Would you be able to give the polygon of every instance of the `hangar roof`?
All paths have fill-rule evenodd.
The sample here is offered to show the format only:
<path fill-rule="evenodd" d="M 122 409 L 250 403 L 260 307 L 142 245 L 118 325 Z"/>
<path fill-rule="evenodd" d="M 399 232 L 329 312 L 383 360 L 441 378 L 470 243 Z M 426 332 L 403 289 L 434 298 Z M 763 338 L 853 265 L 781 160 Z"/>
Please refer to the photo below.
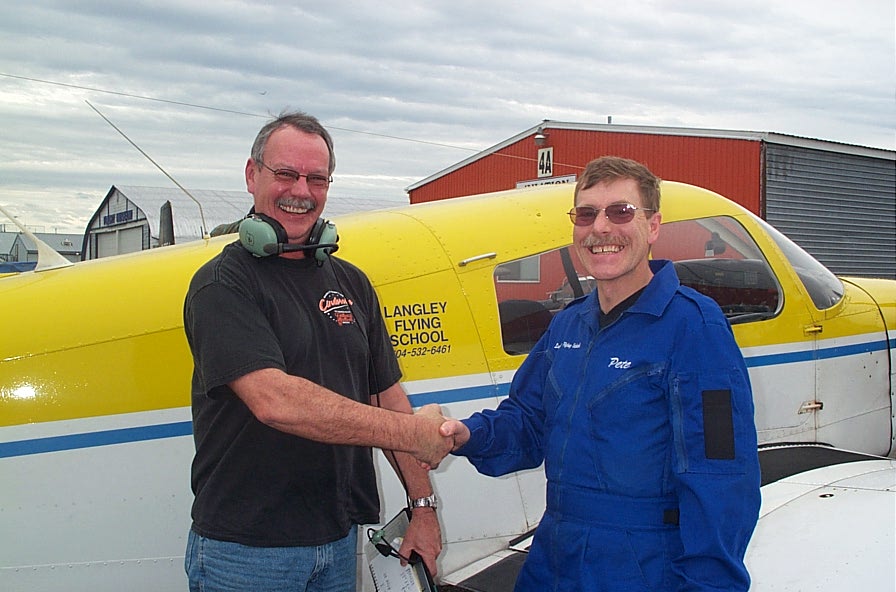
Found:
<path fill-rule="evenodd" d="M 174 234 L 178 242 L 202 238 L 203 229 L 210 231 L 218 225 L 237 221 L 247 214 L 253 203 L 252 195 L 244 191 L 202 190 L 189 190 L 190 196 L 177 187 L 114 186 L 113 184 L 94 217 L 102 210 L 106 202 L 117 192 L 139 207 L 145 215 L 153 234 L 157 236 L 160 226 L 161 208 L 167 202 L 171 203 Z M 325 209 L 325 217 L 331 217 L 356 212 L 394 207 L 409 204 L 405 195 L 402 200 L 365 197 L 348 197 L 329 195 Z"/>
<path fill-rule="evenodd" d="M 630 125 L 566 122 L 549 120 L 544 121 L 518 134 L 431 175 L 406 188 L 409 192 L 460 169 L 471 163 L 487 157 L 530 136 L 547 129 L 677 136 L 735 139 L 802 147 L 892 160 L 896 160 L 896 151 L 770 132 L 698 128 Z"/>

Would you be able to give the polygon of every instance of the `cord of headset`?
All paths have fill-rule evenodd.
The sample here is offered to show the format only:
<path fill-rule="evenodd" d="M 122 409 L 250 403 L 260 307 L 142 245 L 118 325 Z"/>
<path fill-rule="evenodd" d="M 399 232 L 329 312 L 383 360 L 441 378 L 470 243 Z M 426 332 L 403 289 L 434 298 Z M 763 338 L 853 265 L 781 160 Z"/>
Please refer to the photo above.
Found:
<path fill-rule="evenodd" d="M 238 228 L 240 242 L 253 256 L 261 258 L 286 252 L 311 250 L 318 267 L 323 267 L 324 263 L 329 263 L 334 280 L 341 293 L 345 294 L 345 290 L 330 257 L 338 248 L 338 235 L 334 223 L 319 217 L 311 231 L 307 244 L 301 245 L 289 244 L 286 230 L 276 219 L 256 212 L 253 205 L 246 217 L 240 221 Z M 399 478 L 406 495 L 406 505 L 409 511 L 411 506 L 407 483 L 394 452 L 383 450 Z M 346 296 L 346 302 L 369 349 L 369 337 L 354 312 L 350 299 Z M 373 371 L 369 373 L 373 376 L 375 394 L 370 396 L 375 399 L 376 406 L 380 407 L 380 387 L 377 374 Z"/>
<path fill-rule="evenodd" d="M 384 534 L 384 529 L 378 529 L 368 528 L 366 534 L 369 540 L 381 555 L 395 557 L 409 563 L 415 563 L 414 558 L 410 558 L 403 555 L 387 540 Z M 405 492 L 406 503 L 405 510 L 410 518 L 411 512 L 411 502 L 407 482 L 394 451 L 382 449 L 383 453 L 394 469 L 402 487 Z M 380 400 L 381 389 L 375 368 L 370 374 L 373 380 L 374 392 L 370 397 L 375 402 L 375 406 L 382 408 Z M 369 347 L 369 337 L 353 307 L 351 299 L 346 296 L 346 304 L 352 312 L 352 316 L 356 319 L 355 323 Z M 333 277 L 341 293 L 345 295 L 345 290 L 339 278 L 336 267 L 329 258 L 327 258 Z M 372 356 L 368 362 L 372 364 Z"/>
<path fill-rule="evenodd" d="M 406 506 L 410 511 L 410 500 L 407 483 L 393 450 L 383 450 L 383 453 L 387 455 L 391 460 L 390 464 L 394 467 L 401 484 L 406 494 Z M 369 349 L 369 337 L 359 318 L 355 313 L 352 301 L 346 295 L 346 303 L 356 321 L 355 323 Z M 375 401 L 375 406 L 382 408 L 380 401 L 380 394 L 382 391 L 377 373 L 373 370 L 370 374 L 373 380 L 374 392 L 370 397 Z M 345 294 L 346 292 L 339 278 L 336 267 L 328 257 L 327 261 L 331 270 L 334 279 L 341 293 Z M 373 363 L 371 358 L 368 363 Z"/>
<path fill-rule="evenodd" d="M 307 245 L 290 245 L 285 230 L 278 221 L 263 214 L 255 213 L 254 206 L 247 216 L 239 223 L 239 235 L 241 244 L 254 256 L 260 258 L 292 251 L 311 250 L 317 266 L 321 268 L 327 263 L 338 288 L 345 297 L 346 303 L 365 342 L 370 350 L 369 337 L 353 307 L 351 299 L 347 297 L 345 290 L 330 256 L 338 247 L 338 235 L 334 224 L 320 217 L 313 226 Z M 367 534 L 369 540 L 383 556 L 393 556 L 411 562 L 409 558 L 402 556 L 389 542 L 384 539 L 382 530 L 368 529 Z M 394 451 L 382 450 L 394 469 L 406 496 L 406 511 L 410 517 L 411 503 L 407 482 Z M 368 367 L 369 374 L 373 380 L 374 394 L 368 396 L 374 400 L 376 406 L 382 408 L 380 400 L 381 388 L 376 370 Z M 372 355 L 367 362 L 372 365 Z"/>

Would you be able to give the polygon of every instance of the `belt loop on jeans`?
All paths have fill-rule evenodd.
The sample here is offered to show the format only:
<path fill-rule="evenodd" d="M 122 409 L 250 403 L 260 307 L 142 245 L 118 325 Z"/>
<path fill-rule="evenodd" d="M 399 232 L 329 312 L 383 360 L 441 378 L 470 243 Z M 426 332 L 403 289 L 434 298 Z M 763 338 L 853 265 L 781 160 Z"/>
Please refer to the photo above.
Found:
<path fill-rule="evenodd" d="M 634 528 L 648 528 L 677 527 L 679 523 L 679 512 L 677 499 L 673 496 L 650 498 L 640 498 L 618 495 L 577 487 L 561 485 L 549 482 L 547 486 L 547 511 L 558 517 L 587 524 Z"/>

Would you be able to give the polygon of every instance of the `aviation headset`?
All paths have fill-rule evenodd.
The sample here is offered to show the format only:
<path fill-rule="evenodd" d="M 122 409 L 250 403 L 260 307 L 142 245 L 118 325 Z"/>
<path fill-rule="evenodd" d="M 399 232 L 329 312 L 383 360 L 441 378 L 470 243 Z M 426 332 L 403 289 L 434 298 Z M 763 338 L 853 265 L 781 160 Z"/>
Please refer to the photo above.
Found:
<path fill-rule="evenodd" d="M 285 252 L 304 251 L 312 251 L 315 258 L 319 265 L 323 263 L 329 255 L 338 249 L 338 236 L 335 225 L 327 219 L 319 218 L 312 229 L 306 245 L 288 244 L 288 236 L 282 225 L 276 220 L 264 214 L 252 212 L 240 222 L 239 229 L 239 237 L 242 245 L 252 254 L 257 257 L 264 257 L 272 255 L 278 255 Z"/>

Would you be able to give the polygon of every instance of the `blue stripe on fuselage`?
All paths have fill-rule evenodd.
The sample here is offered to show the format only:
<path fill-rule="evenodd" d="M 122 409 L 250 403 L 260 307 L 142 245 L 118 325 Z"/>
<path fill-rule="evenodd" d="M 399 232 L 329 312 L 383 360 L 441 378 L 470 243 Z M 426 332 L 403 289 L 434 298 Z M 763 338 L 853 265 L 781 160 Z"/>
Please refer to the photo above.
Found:
<path fill-rule="evenodd" d="M 826 359 L 862 354 L 896 348 L 896 338 L 888 340 L 883 340 L 850 345 L 836 346 L 814 350 L 803 350 L 794 352 L 775 354 L 753 356 L 745 358 L 746 366 L 750 368 Z"/>
<path fill-rule="evenodd" d="M 0 458 L 6 458 L 53 452 L 192 435 L 192 423 L 188 421 L 48 437 L 0 443 Z M 896 348 L 896 338 L 884 340 L 812 350 L 775 354 L 752 356 L 744 359 L 748 368 L 753 368 L 849 356 Z M 408 396 L 414 408 L 431 403 L 446 404 L 471 401 L 508 395 L 510 383 L 501 383 L 419 393 Z"/>
<path fill-rule="evenodd" d="M 192 421 L 171 423 L 91 432 L 0 443 L 0 458 L 20 456 L 119 444 L 161 439 L 192 435 Z"/>

